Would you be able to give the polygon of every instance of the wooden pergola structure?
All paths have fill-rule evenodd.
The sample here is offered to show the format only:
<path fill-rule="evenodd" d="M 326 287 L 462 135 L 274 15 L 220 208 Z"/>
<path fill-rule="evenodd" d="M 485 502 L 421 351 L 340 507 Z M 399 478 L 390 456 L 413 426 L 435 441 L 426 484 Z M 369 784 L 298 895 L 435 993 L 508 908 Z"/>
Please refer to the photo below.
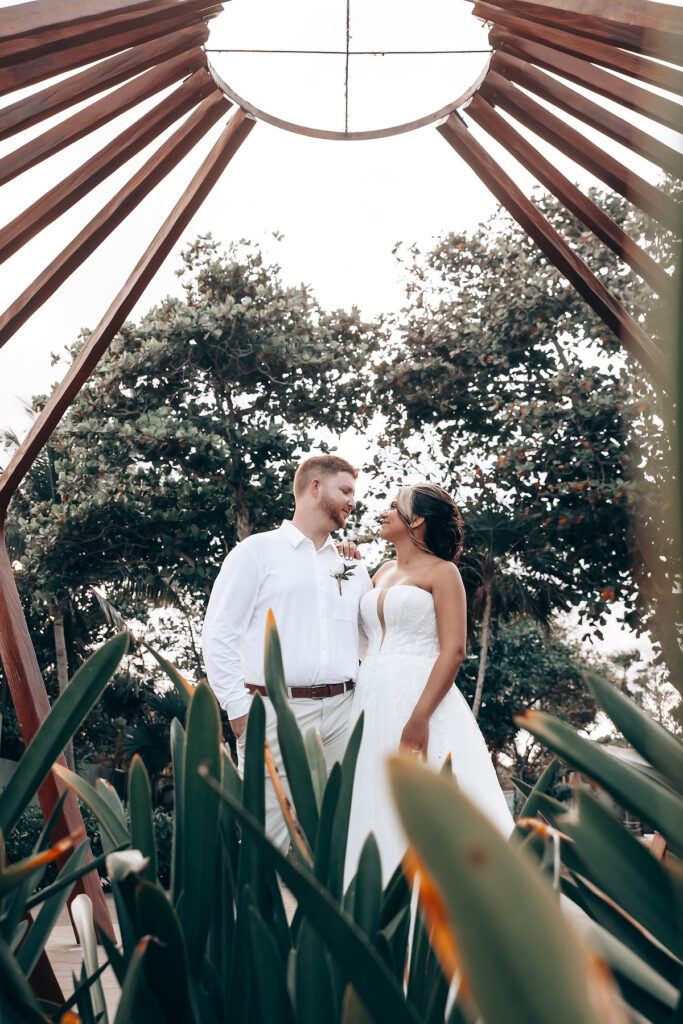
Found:
<path fill-rule="evenodd" d="M 0 652 L 24 739 L 29 743 L 50 707 L 25 620 L 4 541 L 4 525 L 9 502 L 40 451 L 150 281 L 259 119 L 308 135 L 352 141 L 394 134 L 432 123 L 653 378 L 665 373 L 662 353 L 591 268 L 587 266 L 468 129 L 468 118 L 501 144 L 592 233 L 648 283 L 664 302 L 670 298 L 671 279 L 664 269 L 547 159 L 528 136 L 544 139 L 671 230 L 681 225 L 680 208 L 668 195 L 639 176 L 562 119 L 565 113 L 680 177 L 681 155 L 658 137 L 661 127 L 681 131 L 683 107 L 665 93 L 683 94 L 683 8 L 637 0 L 473 0 L 473 14 L 489 24 L 492 54 L 484 74 L 464 96 L 421 121 L 375 132 L 326 132 L 277 120 L 235 95 L 213 70 L 203 47 L 209 37 L 209 23 L 224 6 L 207 0 L 37 0 L 0 10 L 0 94 L 9 98 L 0 109 L 0 141 L 17 136 L 16 148 L 0 160 L 0 186 L 172 86 L 164 98 L 0 230 L 0 262 L 7 259 L 82 197 L 175 124 L 179 126 L 0 316 L 0 346 L 4 344 L 192 149 L 211 128 L 230 114 L 224 129 L 45 406 L 0 479 Z M 111 929 L 100 886 L 91 873 L 83 880 L 100 926 Z M 60 827 L 62 834 L 75 831 L 82 821 L 72 793 L 65 801 Z M 50 775 L 39 793 L 46 815 L 58 799 L 58 782 Z M 64 119 L 22 144 L 22 132 L 63 111 Z M 651 134 L 629 123 L 630 111 L 650 119 Z M 11 93 L 36 87 L 16 101 Z"/>

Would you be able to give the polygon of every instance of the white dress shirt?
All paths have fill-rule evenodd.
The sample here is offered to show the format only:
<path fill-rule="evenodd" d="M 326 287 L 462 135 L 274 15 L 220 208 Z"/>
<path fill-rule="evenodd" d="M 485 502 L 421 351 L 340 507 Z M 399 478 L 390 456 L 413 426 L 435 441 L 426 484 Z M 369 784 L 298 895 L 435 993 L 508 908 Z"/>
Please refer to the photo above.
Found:
<path fill-rule="evenodd" d="M 286 685 L 305 686 L 356 679 L 359 662 L 358 614 L 360 599 L 372 586 L 366 567 L 356 560 L 350 577 L 343 582 L 340 596 L 337 580 L 330 575 L 330 568 L 341 559 L 331 536 L 319 549 L 288 520 L 278 529 L 246 538 L 229 553 L 213 586 L 204 623 L 202 645 L 208 679 L 220 703 L 232 720 L 248 712 L 252 698 L 244 682 L 264 685 L 264 645 L 266 618 L 271 607 L 275 616 L 282 649 Z"/>

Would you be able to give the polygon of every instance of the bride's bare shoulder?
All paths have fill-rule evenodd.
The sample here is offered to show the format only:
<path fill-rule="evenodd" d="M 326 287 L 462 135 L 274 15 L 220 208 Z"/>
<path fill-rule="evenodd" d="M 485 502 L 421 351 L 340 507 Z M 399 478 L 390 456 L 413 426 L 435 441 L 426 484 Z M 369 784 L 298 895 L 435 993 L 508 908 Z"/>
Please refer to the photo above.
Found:
<path fill-rule="evenodd" d="M 433 565 L 431 572 L 433 584 L 451 589 L 455 589 L 459 590 L 464 589 L 460 572 L 455 563 L 442 559 L 438 559 L 438 563 Z"/>

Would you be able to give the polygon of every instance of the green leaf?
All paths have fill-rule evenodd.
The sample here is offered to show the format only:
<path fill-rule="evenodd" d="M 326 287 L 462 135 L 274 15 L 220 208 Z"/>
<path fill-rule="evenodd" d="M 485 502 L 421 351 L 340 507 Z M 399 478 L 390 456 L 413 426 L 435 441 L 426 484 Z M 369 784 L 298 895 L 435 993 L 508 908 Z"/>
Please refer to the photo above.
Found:
<path fill-rule="evenodd" d="M 41 1012 L 39 1004 L 27 980 L 5 941 L 0 936 L 0 1019 L 10 1024 L 45 1024 L 45 1018 Z"/>
<path fill-rule="evenodd" d="M 356 766 L 363 731 L 364 713 L 361 713 L 350 736 L 341 764 L 341 785 L 335 814 L 331 845 L 328 888 L 331 895 L 339 901 L 342 897 L 343 883 L 349 821 Z"/>
<path fill-rule="evenodd" d="M 106 799 L 92 786 L 83 778 L 62 765 L 57 764 L 52 768 L 55 773 L 93 812 L 115 846 L 126 846 L 130 844 L 130 836 L 127 829 Z"/>
<path fill-rule="evenodd" d="M 552 758 L 549 764 L 543 772 L 532 789 L 528 793 L 524 804 L 519 813 L 519 817 L 534 817 L 538 808 L 538 802 L 536 798 L 539 795 L 545 795 L 551 787 L 555 778 L 560 762 L 558 758 Z M 513 780 L 523 792 L 524 790 L 524 783 L 520 780 Z"/>
<path fill-rule="evenodd" d="M 220 785 L 222 777 L 221 730 L 220 717 L 215 697 L 207 682 L 201 681 L 195 689 L 188 712 L 183 779 L 183 836 L 182 877 L 183 901 L 178 910 L 183 927 L 191 972 L 197 977 L 200 971 L 213 907 L 212 881 L 215 873 L 219 822 L 220 800 L 216 792 L 205 785 L 200 774 L 200 768 Z"/>
<path fill-rule="evenodd" d="M 329 870 L 333 830 L 340 792 L 342 775 L 340 764 L 335 763 L 330 774 L 324 793 L 321 806 L 318 830 L 314 852 L 314 876 L 324 885 L 327 881 Z"/>
<path fill-rule="evenodd" d="M 128 648 L 129 634 L 121 633 L 105 643 L 79 668 L 66 688 L 60 695 L 21 758 L 7 786 L 0 795 L 0 830 L 7 835 L 46 777 L 50 769 L 99 698 Z"/>
<path fill-rule="evenodd" d="M 138 934 L 154 936 L 159 942 L 148 947 L 145 962 L 145 973 L 149 988 L 161 1008 L 166 1024 L 186 1024 L 188 1017 L 188 981 L 189 967 L 186 947 L 179 919 L 170 901 L 161 888 L 147 881 L 141 881 L 136 892 Z"/>
<path fill-rule="evenodd" d="M 317 882 L 309 872 L 286 858 L 268 840 L 261 825 L 241 806 L 232 794 L 223 789 L 220 795 L 260 845 L 264 859 L 270 862 L 296 897 L 300 908 L 329 948 L 341 968 L 356 988 L 367 1007 L 380 1020 L 389 1019 L 394 1024 L 419 1024 L 419 1020 L 413 1009 L 404 1001 L 401 989 L 366 936 L 349 915 L 342 910 L 326 889 Z"/>
<path fill-rule="evenodd" d="M 131 845 L 149 859 L 149 863 L 143 876 L 151 883 L 157 882 L 157 857 L 149 778 L 144 763 L 139 755 L 135 754 L 131 761 L 128 782 L 128 793 L 130 820 Z"/>
<path fill-rule="evenodd" d="M 152 937 L 146 936 L 137 943 L 127 969 L 115 1018 L 113 1024 L 164 1024 L 159 1006 L 151 996 L 145 983 L 145 960 L 150 944 L 155 941 Z"/>
<path fill-rule="evenodd" d="M 627 918 L 623 912 L 610 901 L 597 892 L 579 875 L 573 875 L 574 881 L 579 891 L 580 904 L 595 921 L 631 950 L 671 984 L 678 984 L 683 968 L 681 961 L 672 956 L 657 943 L 651 940 L 639 925 Z"/>
<path fill-rule="evenodd" d="M 59 916 L 66 903 L 70 890 L 64 887 L 45 900 L 22 945 L 17 954 L 17 960 L 26 977 L 30 976 L 56 923 Z M 60 875 L 70 873 L 83 865 L 90 851 L 89 843 L 85 840 L 72 854 L 61 870 Z"/>
<path fill-rule="evenodd" d="M 56 880 L 49 886 L 35 892 L 31 898 L 26 901 L 26 909 L 29 910 L 43 902 L 62 889 L 72 886 L 74 882 L 89 872 L 98 869 L 105 864 L 108 853 L 103 853 L 78 869 L 67 873 L 61 872 Z"/>
<path fill-rule="evenodd" d="M 597 744 L 580 736 L 569 726 L 553 717 L 537 711 L 528 711 L 515 718 L 516 723 L 530 732 L 564 759 L 603 786 L 618 802 L 652 825 L 663 834 L 674 851 L 680 856 L 683 852 L 683 801 L 661 784 L 623 762 Z"/>
<path fill-rule="evenodd" d="M 122 803 L 114 786 L 107 780 L 103 778 L 97 778 L 95 781 L 95 787 L 96 791 L 107 804 L 124 828 L 128 829 L 125 811 Z"/>
<path fill-rule="evenodd" d="M 554 1024 L 601 1024 L 587 987 L 587 964 L 584 953 L 565 921 L 551 889 L 534 864 L 513 844 L 508 843 L 475 805 L 449 780 L 412 761 L 395 756 L 389 763 L 390 781 L 400 817 L 410 841 L 444 899 L 449 927 L 453 934 L 464 974 L 485 1024 L 547 1024 L 550 1015 Z"/>
<path fill-rule="evenodd" d="M 660 1002 L 670 1011 L 674 1010 L 678 1004 L 679 994 L 676 986 L 671 984 L 610 933 L 598 925 L 589 925 L 587 936 L 592 945 L 604 958 L 611 967 L 649 995 Z"/>
<path fill-rule="evenodd" d="M 683 957 L 683 935 L 681 931 L 680 909 L 683 904 L 683 879 L 679 879 L 661 863 L 618 821 L 587 793 L 579 789 L 576 793 L 576 815 L 567 815 L 562 821 L 562 830 L 574 841 L 576 853 L 585 864 L 599 887 L 627 913 L 638 921 L 668 949 L 679 958 Z"/>
<path fill-rule="evenodd" d="M 184 794 L 183 780 L 185 749 L 185 732 L 178 719 L 174 717 L 170 727 L 170 741 L 171 757 L 173 768 L 174 792 L 174 808 L 171 861 L 171 893 L 174 904 L 177 909 L 182 890 L 183 879 L 182 872 L 182 865 L 184 822 Z"/>
<path fill-rule="evenodd" d="M 256 693 L 252 700 L 247 721 L 242 790 L 242 801 L 245 808 L 261 825 L 265 826 L 265 782 L 264 761 L 265 739 L 265 706 L 260 694 Z M 263 893 L 263 881 L 258 848 L 249 835 L 242 837 L 240 853 L 238 881 L 238 889 L 245 885 L 249 885 L 258 898 L 259 905 L 262 905 Z"/>
<path fill-rule="evenodd" d="M 372 831 L 366 839 L 361 850 L 356 878 L 354 900 L 354 910 L 353 914 L 355 921 L 373 942 L 380 925 L 382 897 L 382 872 L 379 852 L 376 840 Z"/>
<path fill-rule="evenodd" d="M 147 648 L 160 666 L 173 683 L 180 697 L 186 708 L 190 705 L 194 688 L 177 669 L 148 643 L 143 640 L 142 645 Z"/>
<path fill-rule="evenodd" d="M 342 1004 L 342 1010 L 340 1024 L 372 1024 L 375 1019 L 368 1011 L 363 1003 L 354 987 L 349 984 L 345 989 Z"/>
<path fill-rule="evenodd" d="M 615 687 L 595 673 L 586 671 L 585 676 L 588 685 L 601 707 L 632 746 L 651 764 L 672 783 L 679 793 L 683 794 L 683 744 L 665 728 L 654 721 L 642 710 Z"/>
<path fill-rule="evenodd" d="M 306 751 L 298 724 L 290 706 L 286 690 L 280 643 L 274 618 L 270 612 L 266 629 L 264 670 L 266 688 L 277 716 L 277 727 L 281 753 L 297 816 L 311 847 L 314 846 L 318 823 L 318 808 Z"/>
<path fill-rule="evenodd" d="M 296 1010 L 298 1024 L 319 1024 L 324 1021 L 334 1021 L 337 1015 L 330 961 L 326 947 L 315 930 L 308 921 L 304 920 L 300 929 L 295 962 L 296 986 Z"/>
<path fill-rule="evenodd" d="M 5 905 L 5 916 L 1 923 L 2 934 L 9 940 L 16 932 L 17 927 L 27 909 L 30 909 L 30 896 L 44 875 L 44 867 L 41 866 L 33 875 L 29 875 L 17 886 L 13 890 Z M 48 848 L 52 831 L 60 815 L 68 790 L 63 790 L 52 809 L 35 844 L 32 852 L 35 856 Z M 4 857 L 4 845 L 0 834 L 0 863 Z"/>
<path fill-rule="evenodd" d="M 247 911 L 250 937 L 251 959 L 255 977 L 255 992 L 259 1024 L 294 1024 L 294 1016 L 287 988 L 285 973 L 275 941 L 258 911 L 252 895 Z"/>
<path fill-rule="evenodd" d="M 318 811 L 320 810 L 327 781 L 327 768 L 322 743 L 319 732 L 314 728 L 309 728 L 304 736 L 304 746 L 306 753 Z"/>

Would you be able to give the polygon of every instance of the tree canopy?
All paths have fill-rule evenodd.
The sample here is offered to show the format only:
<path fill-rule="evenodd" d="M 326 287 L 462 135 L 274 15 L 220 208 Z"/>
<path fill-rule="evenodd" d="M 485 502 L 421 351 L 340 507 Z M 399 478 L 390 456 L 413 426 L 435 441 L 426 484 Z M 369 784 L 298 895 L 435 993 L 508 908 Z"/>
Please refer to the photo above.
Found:
<path fill-rule="evenodd" d="M 367 423 L 368 372 L 378 343 L 377 327 L 363 322 L 356 310 L 325 312 L 304 287 L 284 287 L 277 266 L 267 264 L 258 248 L 245 243 L 222 254 L 210 238 L 202 238 L 182 254 L 184 297 L 169 297 L 135 323 L 126 323 L 51 439 L 49 448 L 55 479 L 53 493 L 31 504 L 31 516 L 23 516 L 19 497 L 17 518 L 26 538 L 21 571 L 44 579 L 54 573 L 74 587 L 83 583 L 116 586 L 132 579 L 152 597 L 171 590 L 189 605 L 207 595 L 226 552 L 254 529 L 267 530 L 292 511 L 291 479 L 296 462 L 317 440 L 321 431 L 339 432 L 350 424 Z"/>
<path fill-rule="evenodd" d="M 436 478 L 453 491 L 461 486 L 465 505 L 481 509 L 498 506 L 526 529 L 526 542 L 516 548 L 511 564 L 517 572 L 545 582 L 561 604 L 576 603 L 599 637 L 606 609 L 615 601 L 623 602 L 625 623 L 637 629 L 649 626 L 656 614 L 657 587 L 670 588 L 679 570 L 662 526 L 666 509 L 666 440 L 655 393 L 638 366 L 623 354 L 618 342 L 519 227 L 502 214 L 473 233 L 449 234 L 426 253 L 414 247 L 401 257 L 407 262 L 409 307 L 396 319 L 393 343 L 381 363 L 375 386 L 376 402 L 387 419 L 387 431 L 404 464 L 417 452 L 420 438 L 426 438 Z M 639 279 L 610 254 L 555 200 L 546 196 L 540 204 L 546 216 L 590 265 L 601 259 L 601 278 L 652 332 L 656 332 L 656 299 Z M 618 224 L 654 244 L 652 224 L 617 195 L 592 194 Z M 673 249 L 665 247 L 664 261 L 673 260 Z M 656 562 L 665 578 L 651 571 Z"/>

